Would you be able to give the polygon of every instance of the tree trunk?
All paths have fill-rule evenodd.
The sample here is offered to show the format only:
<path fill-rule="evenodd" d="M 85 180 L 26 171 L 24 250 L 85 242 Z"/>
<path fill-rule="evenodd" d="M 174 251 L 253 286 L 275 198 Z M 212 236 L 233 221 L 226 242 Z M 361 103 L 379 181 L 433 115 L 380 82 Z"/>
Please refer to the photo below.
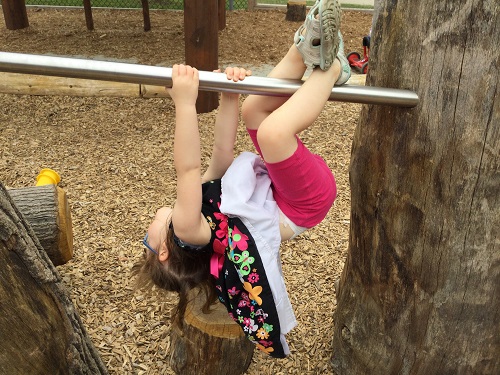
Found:
<path fill-rule="evenodd" d="M 289 21 L 304 21 L 306 16 L 306 1 L 304 0 L 289 0 L 287 3 L 287 7 L 286 20 Z"/>
<path fill-rule="evenodd" d="M 170 357 L 170 367 L 178 374 L 215 375 L 239 375 L 244 374 L 250 363 L 256 346 L 246 338 L 240 326 L 231 320 L 224 305 L 218 303 L 212 307 L 210 314 L 203 314 L 202 309 L 204 302 L 204 293 L 200 293 L 195 290 L 192 298 L 187 307 L 182 331 L 176 325 L 172 327 L 170 337 L 171 346 Z"/>
<path fill-rule="evenodd" d="M 24 0 L 1 0 L 1 3 L 3 11 L 6 28 L 10 30 L 15 30 L 25 28 L 27 28 L 29 25 L 25 2 Z"/>
<path fill-rule="evenodd" d="M 0 261 L 2 265 L 0 269 L 0 361 L 0 374 L 107 374 L 107 371 L 89 337 L 72 303 L 69 295 L 62 284 L 59 274 L 40 245 L 32 229 L 22 217 L 4 187 L 0 183 Z"/>
<path fill-rule="evenodd" d="M 497 0 L 452 1 L 448 0 L 386 0 L 374 20 L 367 86 L 407 88 L 419 93 L 420 105 L 413 109 L 364 106 L 354 137 L 350 169 L 351 203 L 351 223 L 348 256 L 340 284 L 333 342 L 333 367 L 338 374 L 455 374 L 500 374 L 500 345 L 499 332 L 500 310 L 500 73 L 500 8 Z"/>
<path fill-rule="evenodd" d="M 8 192 L 18 209 L 29 223 L 41 245 L 55 266 L 61 265 L 66 263 L 73 257 L 73 237 L 71 215 L 67 197 L 65 191 L 55 185 L 49 185 L 37 186 L 14 189 L 9 189 Z"/>

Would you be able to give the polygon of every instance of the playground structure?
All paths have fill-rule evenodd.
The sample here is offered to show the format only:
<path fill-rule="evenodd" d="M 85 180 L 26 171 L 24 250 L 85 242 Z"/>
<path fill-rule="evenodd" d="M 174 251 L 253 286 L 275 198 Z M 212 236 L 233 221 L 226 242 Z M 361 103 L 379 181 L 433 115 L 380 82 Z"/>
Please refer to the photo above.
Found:
<path fill-rule="evenodd" d="M 479 61 L 486 78 L 456 73 L 455 66 L 447 62 L 465 54 L 464 64 L 470 67 L 472 60 L 466 50 L 445 42 L 432 50 L 418 50 L 428 57 L 430 53 L 443 57 L 451 53 L 453 58 L 441 60 L 447 81 L 439 81 L 439 86 L 427 87 L 433 69 L 421 69 L 422 77 L 402 68 L 388 74 L 381 63 L 377 68 L 378 80 L 373 83 L 399 82 L 418 91 L 422 101 L 418 110 L 371 107 L 366 109 L 356 132 L 352 172 L 354 192 L 353 205 L 353 246 L 347 267 L 362 275 L 351 275 L 346 271 L 340 290 L 341 300 L 336 312 L 336 367 L 369 364 L 388 365 L 380 357 L 389 357 L 394 369 L 402 363 L 428 374 L 436 365 L 498 373 L 494 336 L 498 313 L 498 298 L 494 288 L 498 275 L 495 229 L 498 225 L 498 174 L 494 172 L 498 162 L 498 134 L 493 126 L 498 120 L 498 107 L 491 84 L 498 81 L 498 71 Z M 383 351 L 372 350 L 376 359 L 364 361 L 352 353 L 382 347 Z M 421 45 L 424 38 L 421 31 L 409 36 L 403 33 L 404 40 L 416 40 L 415 45 Z M 348 319 L 347 314 L 360 313 L 371 307 L 367 319 Z M 391 331 L 383 331 L 388 325 L 360 330 L 359 325 L 376 325 L 377 322 L 390 323 Z M 390 61 L 389 47 L 376 56 L 381 61 Z M 440 345 L 451 341 L 467 343 L 467 347 Z M 406 59 L 415 55 L 415 51 L 409 50 L 403 55 Z M 379 319 L 369 319 L 381 311 L 387 313 Z M 471 85 L 457 85 L 458 77 Z M 485 24 L 478 22 L 472 36 Z M 443 286 L 454 282 L 449 290 L 443 290 Z M 368 306 L 358 306 L 365 301 L 371 301 Z M 410 358 L 399 357 L 411 352 Z M 368 332 L 368 337 L 361 337 L 362 332 Z M 446 330 L 436 329 L 436 323 Z M 444 341 L 439 333 L 445 331 Z M 397 232 L 401 226 L 408 229 Z M 374 338 L 375 345 L 367 342 Z M 386 308 L 377 310 L 374 305 Z M 473 69 L 464 69 L 465 74 Z"/>
<path fill-rule="evenodd" d="M 218 68 L 218 32 L 224 29 L 226 24 L 226 13 L 225 0 L 210 1 L 198 0 L 193 0 L 184 3 L 184 19 L 185 53 L 186 63 L 198 67 L 199 69 L 211 71 Z M 11 30 L 26 28 L 29 24 L 25 2 L 14 0 L 2 0 L 2 6 L 6 27 Z M 199 95 L 196 106 L 198 112 L 208 112 L 218 107 L 218 97 L 216 93 L 204 92 Z M 90 0 L 83 1 L 87 30 L 94 30 L 92 13 Z M 144 21 L 144 30 L 148 31 L 151 27 L 150 23 L 148 1 L 141 0 L 142 4 Z"/>

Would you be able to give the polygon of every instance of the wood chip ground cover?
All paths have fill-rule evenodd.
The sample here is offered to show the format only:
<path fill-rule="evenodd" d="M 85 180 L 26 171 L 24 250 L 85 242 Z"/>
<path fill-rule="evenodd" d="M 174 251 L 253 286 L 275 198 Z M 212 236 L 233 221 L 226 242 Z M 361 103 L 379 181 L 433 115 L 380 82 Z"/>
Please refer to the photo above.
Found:
<path fill-rule="evenodd" d="M 172 203 L 175 191 L 172 152 L 174 109 L 169 99 L 111 98 L 48 96 L 21 96 L 0 94 L 0 179 L 6 187 L 33 186 L 40 168 L 53 168 L 62 175 L 61 187 L 67 192 L 72 214 L 74 237 L 74 259 L 58 268 L 86 327 L 111 374 L 172 374 L 168 364 L 170 313 L 176 302 L 176 297 L 158 290 L 151 293 L 135 292 L 129 269 L 142 253 L 141 239 L 156 209 Z M 353 132 L 358 120 L 361 104 L 328 103 L 316 124 L 300 136 L 312 151 L 323 156 L 337 177 L 338 197 L 324 222 L 281 248 L 285 279 L 299 324 L 287 337 L 293 354 L 284 360 L 271 359 L 257 351 L 246 374 L 331 374 L 332 339 L 336 301 L 333 285 L 343 269 L 348 241 L 350 206 L 348 169 Z M 94 10 L 95 32 L 86 32 L 83 10 L 49 9 L 41 10 L 29 9 L 30 29 L 15 31 L 1 29 L 0 51 L 108 58 L 145 64 L 170 66 L 184 59 L 182 12 L 151 12 L 152 32 L 143 33 L 141 12 Z M 220 33 L 220 65 L 257 66 L 276 63 L 285 52 L 299 23 L 286 22 L 284 11 L 228 12 L 226 29 Z M 343 23 L 346 51 L 361 50 L 361 40 L 371 26 L 371 15 L 359 12 L 344 12 Z M 208 161 L 215 112 L 199 115 L 203 163 Z M 253 149 L 242 125 L 238 134 L 237 152 Z"/>

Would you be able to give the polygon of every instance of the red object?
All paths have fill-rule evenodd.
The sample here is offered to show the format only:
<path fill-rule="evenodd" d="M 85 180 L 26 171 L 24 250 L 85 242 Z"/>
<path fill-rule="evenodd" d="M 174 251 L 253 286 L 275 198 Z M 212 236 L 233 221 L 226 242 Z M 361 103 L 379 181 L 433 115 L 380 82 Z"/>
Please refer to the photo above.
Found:
<path fill-rule="evenodd" d="M 368 71 L 369 53 L 370 48 L 366 46 L 363 46 L 363 58 L 361 58 L 360 54 L 357 52 L 352 52 L 347 55 L 347 59 L 351 68 L 355 69 L 359 71 L 364 74 L 367 74 Z"/>

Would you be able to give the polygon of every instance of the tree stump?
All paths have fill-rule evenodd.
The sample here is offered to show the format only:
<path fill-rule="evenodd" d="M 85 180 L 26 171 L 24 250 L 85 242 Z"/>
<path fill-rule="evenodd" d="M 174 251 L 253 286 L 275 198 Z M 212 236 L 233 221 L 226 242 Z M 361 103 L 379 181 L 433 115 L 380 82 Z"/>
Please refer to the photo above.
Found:
<path fill-rule="evenodd" d="M 218 302 L 212 307 L 209 315 L 202 312 L 205 295 L 197 290 L 192 290 L 192 298 L 187 307 L 182 330 L 175 325 L 172 326 L 170 336 L 171 343 L 170 366 L 177 374 L 216 375 L 236 375 L 243 374 L 250 364 L 255 347 L 244 335 L 240 326 L 229 317 L 225 306 Z"/>
<path fill-rule="evenodd" d="M 55 266 L 64 264 L 72 258 L 73 254 L 73 238 L 71 214 L 66 194 L 64 190 L 54 185 L 45 185 L 41 186 L 37 186 L 13 189 L 9 189 L 8 192 L 17 207 L 24 217 L 29 223 L 41 245 Z"/>
<path fill-rule="evenodd" d="M 92 343 L 68 294 L 61 281 L 60 275 L 41 246 L 29 224 L 25 221 L 8 193 L 0 182 L 0 261 L 2 265 L 0 271 L 0 357 L 1 374 L 59 374 L 63 375 L 104 374 L 108 373 L 96 349 Z"/>
<path fill-rule="evenodd" d="M 288 21 L 304 21 L 306 16 L 306 1 L 296 0 L 289 0 L 287 3 L 287 7 L 286 18 L 284 18 Z"/>

